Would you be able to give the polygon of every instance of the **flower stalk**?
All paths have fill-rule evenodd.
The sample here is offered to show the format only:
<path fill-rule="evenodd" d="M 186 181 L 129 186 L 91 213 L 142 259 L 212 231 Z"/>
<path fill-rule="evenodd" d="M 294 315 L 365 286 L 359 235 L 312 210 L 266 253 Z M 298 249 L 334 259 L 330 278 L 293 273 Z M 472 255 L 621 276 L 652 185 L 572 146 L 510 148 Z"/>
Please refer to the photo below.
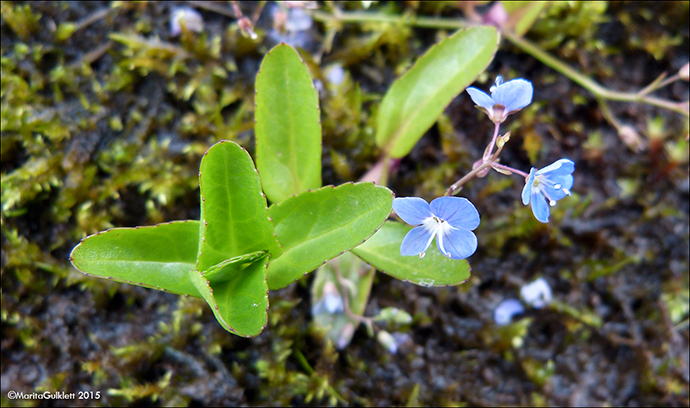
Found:
<path fill-rule="evenodd" d="M 589 91 L 597 97 L 606 100 L 629 102 L 639 102 L 677 112 L 687 117 L 689 113 L 682 104 L 648 95 L 649 92 L 620 92 L 610 90 L 541 49 L 536 45 L 508 30 L 500 30 L 503 37 L 524 52 L 565 76 Z M 315 20 L 331 24 L 375 22 L 393 24 L 408 25 L 417 27 L 443 29 L 457 29 L 469 27 L 473 23 L 460 19 L 452 19 L 437 17 L 420 17 L 408 15 L 395 16 L 369 12 L 351 12 L 334 9 L 338 12 L 330 13 L 316 10 L 310 11 Z M 669 84 L 666 80 L 663 85 Z"/>

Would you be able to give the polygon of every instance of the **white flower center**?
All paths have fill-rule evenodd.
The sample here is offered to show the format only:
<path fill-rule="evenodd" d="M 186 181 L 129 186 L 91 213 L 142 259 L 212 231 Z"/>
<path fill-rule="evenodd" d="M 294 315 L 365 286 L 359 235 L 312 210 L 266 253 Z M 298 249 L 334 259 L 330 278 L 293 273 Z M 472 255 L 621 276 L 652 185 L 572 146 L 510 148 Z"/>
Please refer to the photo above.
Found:
<path fill-rule="evenodd" d="M 571 192 L 567 189 L 563 187 L 560 183 L 554 183 L 547 178 L 541 175 L 536 175 L 533 185 L 533 190 L 536 190 L 540 192 L 545 196 L 548 201 L 550 206 L 556 205 L 556 201 L 550 198 L 547 192 L 545 187 L 548 186 L 552 188 L 557 190 L 561 190 L 569 196 L 571 195 Z"/>
<path fill-rule="evenodd" d="M 451 258 L 451 254 L 445 250 L 443 242 L 443 236 L 449 231 L 454 228 L 446 221 L 440 218 L 435 216 L 431 216 L 424 220 L 422 224 L 425 228 L 430 234 L 429 240 L 426 245 L 427 249 L 429 247 L 434 237 L 437 237 L 437 240 L 439 248 L 444 255 Z M 420 253 L 420 258 L 424 258 L 425 252 Z"/>

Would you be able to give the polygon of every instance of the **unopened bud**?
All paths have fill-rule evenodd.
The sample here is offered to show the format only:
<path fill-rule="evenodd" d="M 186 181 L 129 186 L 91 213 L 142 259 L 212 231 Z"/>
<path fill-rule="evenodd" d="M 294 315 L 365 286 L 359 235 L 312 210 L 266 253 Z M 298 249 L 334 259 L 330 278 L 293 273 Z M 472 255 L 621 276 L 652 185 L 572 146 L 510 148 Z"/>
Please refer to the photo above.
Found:
<path fill-rule="evenodd" d="M 634 128 L 628 125 L 624 125 L 619 128 L 618 129 L 619 136 L 624 143 L 635 152 L 639 152 L 645 149 L 646 145 L 645 141 L 641 137 Z"/>
<path fill-rule="evenodd" d="M 491 168 L 487 167 L 479 172 L 477 175 L 477 177 L 481 178 L 486 176 Z M 480 159 L 473 164 L 472 168 L 473 170 L 479 167 L 484 163 L 484 159 Z"/>
<path fill-rule="evenodd" d="M 394 307 L 388 307 L 381 310 L 379 314 L 375 319 L 377 321 L 387 321 L 393 323 L 406 325 L 411 323 L 413 319 L 408 313 L 404 311 Z"/>
<path fill-rule="evenodd" d="M 377 333 L 377 339 L 381 345 L 385 348 L 392 354 L 396 354 L 398 349 L 397 343 L 394 337 L 386 331 L 382 330 Z"/>
<path fill-rule="evenodd" d="M 508 22 L 509 16 L 504 7 L 502 2 L 495 2 L 494 4 L 483 18 L 483 23 L 488 25 L 492 25 L 500 29 L 504 24 Z"/>
<path fill-rule="evenodd" d="M 501 149 L 510 139 L 511 132 L 507 132 L 505 135 L 501 136 L 499 136 L 496 143 L 498 148 Z"/>
<path fill-rule="evenodd" d="M 247 17 L 243 17 L 238 20 L 238 25 L 243 35 L 252 39 L 256 39 L 258 37 L 256 33 L 254 31 L 252 22 Z"/>
<path fill-rule="evenodd" d="M 350 342 L 354 333 L 356 328 L 353 324 L 348 322 L 341 328 L 340 334 L 336 343 L 336 348 L 339 350 L 343 350 Z"/>
<path fill-rule="evenodd" d="M 690 71 L 690 63 L 686 63 L 679 71 L 678 74 L 680 78 L 686 81 L 689 81 Z"/>

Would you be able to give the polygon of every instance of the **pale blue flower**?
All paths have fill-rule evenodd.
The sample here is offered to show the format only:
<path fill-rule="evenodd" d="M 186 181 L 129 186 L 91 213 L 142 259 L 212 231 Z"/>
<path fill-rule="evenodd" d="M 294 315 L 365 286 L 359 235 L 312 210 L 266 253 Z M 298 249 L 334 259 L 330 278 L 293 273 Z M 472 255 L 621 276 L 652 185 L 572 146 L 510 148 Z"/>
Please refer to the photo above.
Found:
<path fill-rule="evenodd" d="M 422 258 L 434 238 L 441 253 L 452 259 L 463 259 L 468 257 L 476 251 L 477 241 L 475 234 L 470 232 L 478 227 L 480 220 L 479 213 L 471 202 L 465 198 L 453 197 L 440 197 L 435 199 L 429 204 L 424 199 L 416 197 L 407 197 L 405 198 L 395 198 L 393 202 L 393 208 L 400 218 L 410 225 L 420 225 L 408 232 L 402 242 L 400 250 L 402 256 L 420 255 Z"/>
<path fill-rule="evenodd" d="M 203 31 L 204 26 L 203 19 L 200 13 L 189 7 L 180 7 L 178 8 L 173 8 L 171 12 L 170 27 L 170 34 L 174 37 L 181 33 L 181 23 L 184 24 L 185 28 L 191 31 L 198 32 Z"/>
<path fill-rule="evenodd" d="M 557 201 L 571 194 L 570 189 L 573 184 L 574 161 L 566 159 L 561 159 L 544 168 L 539 170 L 532 168 L 526 180 L 526 184 L 522 192 L 522 201 L 525 206 L 531 203 L 533 213 L 538 221 L 547 224 L 550 213 L 549 207 L 555 205 Z"/>
<path fill-rule="evenodd" d="M 494 320 L 496 324 L 501 326 L 509 324 L 515 316 L 522 314 L 525 310 L 524 306 L 516 299 L 508 299 L 501 302 L 496 308 L 494 312 Z"/>
<path fill-rule="evenodd" d="M 470 87 L 466 89 L 474 103 L 489 116 L 494 123 L 502 123 L 506 118 L 509 115 L 520 110 L 531 103 L 533 95 L 533 87 L 531 82 L 523 79 L 516 79 L 503 83 L 502 77 L 498 76 L 494 85 L 490 88 L 491 96 L 484 92 L 474 87 Z"/>
<path fill-rule="evenodd" d="M 323 313 L 332 314 L 332 315 L 342 313 L 344 310 L 344 305 L 342 297 L 334 282 L 326 281 L 323 287 L 321 299 L 312 306 L 312 315 L 315 315 Z"/>
<path fill-rule="evenodd" d="M 520 288 L 520 295 L 524 302 L 536 309 L 540 309 L 542 308 L 551 302 L 553 297 L 551 288 L 547 281 L 541 277 L 530 283 L 525 285 Z"/>

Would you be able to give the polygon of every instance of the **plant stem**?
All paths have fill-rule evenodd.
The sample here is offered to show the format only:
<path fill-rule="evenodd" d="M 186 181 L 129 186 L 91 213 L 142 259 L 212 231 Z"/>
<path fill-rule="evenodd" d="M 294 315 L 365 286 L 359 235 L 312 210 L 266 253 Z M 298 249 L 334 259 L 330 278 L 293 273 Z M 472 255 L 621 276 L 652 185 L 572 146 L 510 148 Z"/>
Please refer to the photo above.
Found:
<path fill-rule="evenodd" d="M 478 174 L 480 172 L 486 168 L 491 166 L 492 163 L 489 161 L 485 161 L 478 167 L 474 169 L 452 185 L 446 190 L 445 195 L 447 196 L 451 196 L 460 191 L 462 186 L 468 181 Z"/>
<path fill-rule="evenodd" d="M 346 315 L 351 319 L 364 324 L 367 328 L 368 332 L 373 333 L 377 328 L 373 325 L 374 319 L 356 314 L 351 310 L 349 302 L 349 291 L 345 282 L 345 280 L 340 272 L 339 267 L 336 262 L 334 265 L 334 270 L 343 301 L 343 308 Z"/>
<path fill-rule="evenodd" d="M 444 29 L 456 29 L 469 27 L 471 24 L 463 20 L 436 18 L 438 17 L 419 17 L 408 14 L 402 15 L 390 15 L 368 12 L 346 12 L 340 11 L 333 14 L 317 10 L 310 11 L 314 20 L 325 22 L 333 23 L 337 22 L 342 23 L 353 23 L 372 22 L 398 24 L 402 24 L 425 28 Z"/>
<path fill-rule="evenodd" d="M 631 102 L 641 102 L 671 110 L 682 114 L 688 117 L 689 113 L 682 107 L 678 103 L 646 95 L 639 92 L 633 93 L 612 91 L 602 86 L 590 78 L 574 69 L 527 40 L 519 37 L 515 34 L 507 30 L 502 32 L 504 37 L 523 51 L 529 54 L 541 62 L 564 75 L 592 93 L 597 97 L 608 100 Z"/>
<path fill-rule="evenodd" d="M 504 165 L 494 162 L 493 164 L 492 162 L 492 167 L 508 171 L 522 176 L 526 178 L 528 177 L 528 174 L 520 170 Z"/>
<path fill-rule="evenodd" d="M 460 191 L 462 186 L 468 181 L 473 178 L 483 170 L 487 168 L 492 166 L 496 161 L 502 150 L 503 146 L 500 146 L 495 153 L 485 160 L 481 165 L 474 169 L 452 185 L 447 189 L 444 195 L 447 196 L 451 196 Z"/>
<path fill-rule="evenodd" d="M 507 30 L 501 30 L 502 36 L 526 53 L 567 77 L 592 93 L 600 99 L 628 102 L 640 102 L 670 110 L 690 117 L 690 114 L 684 104 L 649 96 L 645 94 L 613 91 L 602 86 L 582 73 L 577 71 L 557 58 L 544 51 L 529 41 Z M 417 17 L 409 14 L 401 15 L 390 15 L 368 12 L 345 12 L 337 10 L 337 13 L 331 14 L 321 11 L 311 11 L 311 15 L 315 20 L 328 23 L 353 23 L 374 22 L 407 25 L 425 28 L 446 29 L 457 29 L 470 27 L 472 24 L 464 20 L 433 17 Z"/>
<path fill-rule="evenodd" d="M 483 157 L 484 161 L 490 157 L 496 142 L 499 131 L 500 125 L 499 123 L 496 123 L 494 133 L 491 141 L 489 146 L 485 151 Z"/>

